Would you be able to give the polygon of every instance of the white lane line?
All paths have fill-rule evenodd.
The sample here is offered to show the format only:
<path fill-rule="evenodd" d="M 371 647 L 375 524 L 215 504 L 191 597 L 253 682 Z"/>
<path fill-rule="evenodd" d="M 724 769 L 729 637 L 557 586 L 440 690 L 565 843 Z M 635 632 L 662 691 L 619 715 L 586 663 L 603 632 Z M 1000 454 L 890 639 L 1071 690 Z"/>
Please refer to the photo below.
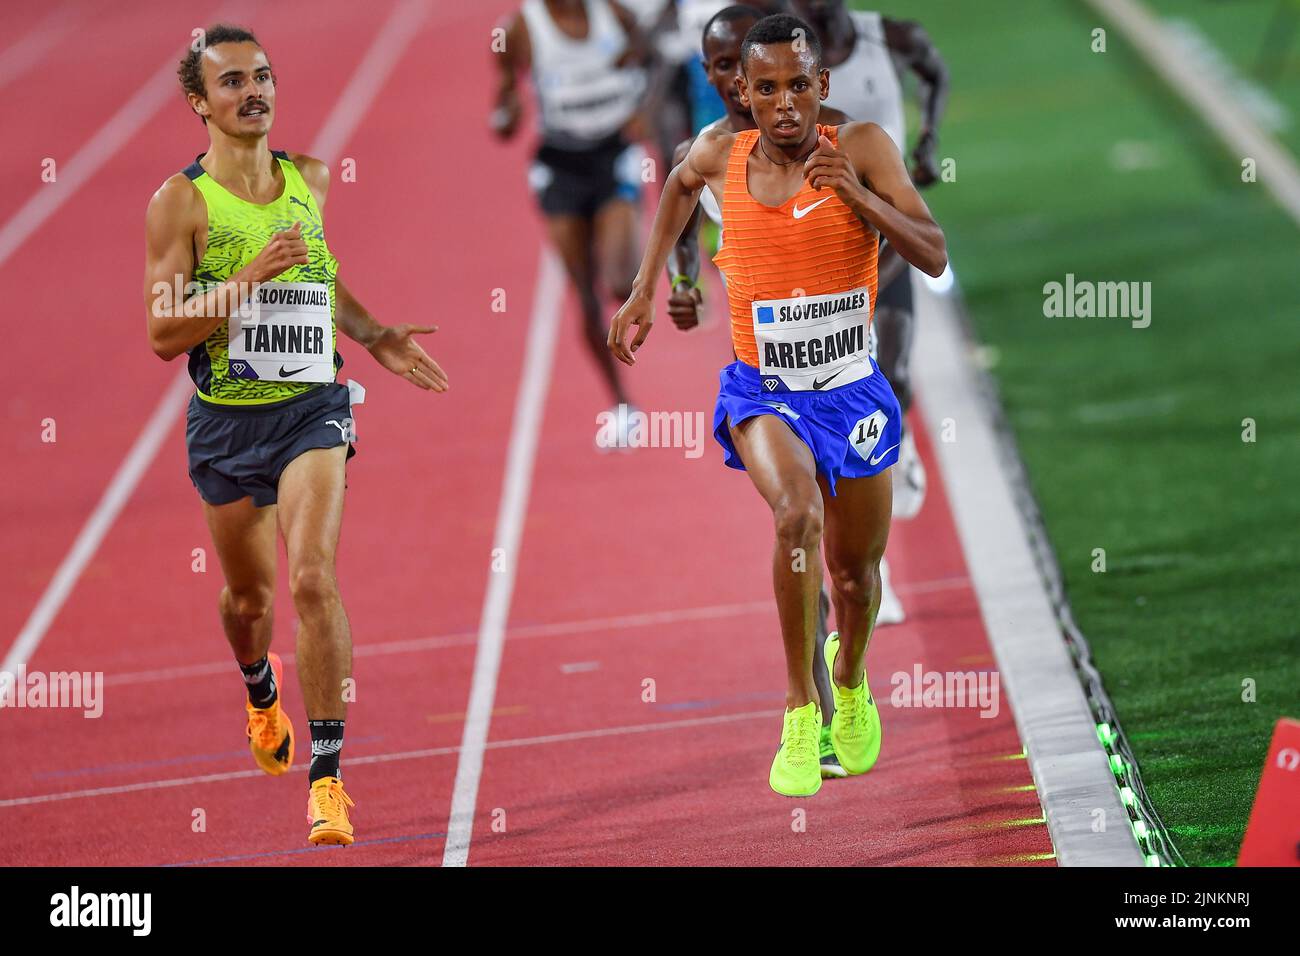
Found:
<path fill-rule="evenodd" d="M 515 627 L 507 629 L 507 640 L 576 635 L 589 632 L 608 632 L 692 621 L 717 619 L 771 612 L 773 606 L 771 600 L 740 604 L 719 605 L 591 619 L 585 619 Z M 354 657 L 380 656 L 440 649 L 477 644 L 479 631 L 471 631 L 420 638 L 359 645 L 354 648 Z M 229 661 L 223 661 L 110 675 L 105 680 L 106 686 L 159 681 L 218 674 L 229 675 Z M 291 665 L 296 661 L 293 653 L 285 653 L 281 655 L 283 663 Z"/>
<path fill-rule="evenodd" d="M 66 3 L 52 11 L 23 36 L 18 38 L 0 53 L 0 90 L 39 62 L 71 28 L 75 21 L 72 3 Z"/>
<path fill-rule="evenodd" d="M 0 229 L 0 267 L 42 225 L 87 182 L 150 121 L 164 101 L 178 96 L 176 69 L 182 49 L 164 63 L 98 131 L 68 160 L 58 164 L 56 182 L 42 184 Z M 209 23 L 231 18 L 232 11 L 245 8 L 246 4 L 235 7 L 227 3 Z"/>
<path fill-rule="evenodd" d="M 152 461 L 171 427 L 190 385 L 188 375 L 178 375 L 168 386 L 142 431 L 110 482 L 99 502 L 85 524 L 0 665 L 0 671 L 12 674 L 18 672 L 28 662 L 81 575 Z"/>
<path fill-rule="evenodd" d="M 184 406 L 183 400 L 191 385 L 184 369 L 169 384 L 149 421 L 141 432 L 9 651 L 0 669 L 13 674 L 29 661 L 73 587 L 156 455 L 161 442 Z M 409 42 L 413 39 L 419 21 L 428 11 L 427 0 L 408 0 L 395 8 L 332 109 L 314 143 L 311 154 L 329 165 L 361 120 Z M 22 239 L 54 211 L 97 166 L 120 146 L 119 138 L 128 138 L 152 115 L 131 116 L 125 107 L 68 165 L 79 171 L 84 163 L 87 169 L 69 190 L 65 182 L 39 221 L 23 218 L 23 209 L 0 232 L 0 264 L 7 255 L 4 236 L 19 234 L 10 228 L 21 218 Z M 134 96 L 128 108 L 150 90 L 157 78 Z M 174 64 L 167 65 L 168 92 L 174 80 Z M 10 238 L 9 253 L 23 240 Z M 377 50 L 383 69 L 373 67 Z M 48 194 L 40 192 L 28 206 Z M 61 179 L 71 174 L 66 166 Z"/>
<path fill-rule="evenodd" d="M 506 632 L 507 641 L 542 637 L 571 636 L 593 632 L 606 633 L 624 630 L 771 613 L 775 605 L 770 598 L 761 601 L 649 612 L 591 619 L 584 619 L 511 627 Z M 383 656 L 472 645 L 477 643 L 479 631 L 465 631 L 441 635 L 357 645 L 353 650 L 356 657 Z M 229 660 L 203 663 L 106 675 L 105 685 L 110 686 L 229 674 Z M 958 576 L 927 581 L 896 584 L 895 589 L 899 594 L 919 594 L 962 589 L 970 586 L 969 578 Z M 292 665 L 296 657 L 287 652 L 280 655 L 285 664 Z"/>
<path fill-rule="evenodd" d="M 503 647 L 537 446 L 548 391 L 564 289 L 564 275 L 560 263 L 548 245 L 541 252 L 522 376 L 513 416 L 505 478 L 497 518 L 493 555 L 501 558 L 501 571 L 489 570 L 466 720 L 455 780 L 443 860 L 443 866 L 466 866 L 472 833 L 473 820 Z"/>
<path fill-rule="evenodd" d="M 165 67 L 157 71 L 72 157 L 58 165 L 56 182 L 41 185 L 0 229 L 0 267 L 42 225 L 110 160 L 153 116 L 163 102 L 176 94 L 175 61 L 169 61 Z"/>
<path fill-rule="evenodd" d="M 1257 180 L 1265 185 L 1296 223 L 1300 225 L 1300 169 L 1291 153 L 1257 123 L 1245 108 L 1200 68 L 1171 37 L 1168 30 L 1138 0 L 1087 0 L 1096 11 L 1109 18 L 1154 70 L 1179 94 L 1184 98 L 1236 156 L 1256 160 Z"/>
<path fill-rule="evenodd" d="M 621 735 L 685 729 L 759 719 L 771 719 L 779 710 L 770 709 L 730 714 L 578 731 L 497 741 L 487 744 L 487 749 L 500 749 L 539 746 Z M 0 800 L 0 808 L 23 806 L 77 799 L 100 797 L 265 776 L 261 770 L 251 769 L 194 776 L 148 781 L 131 784 L 61 792 Z M 348 767 L 447 756 L 461 752 L 461 747 L 450 746 L 348 758 Z M 290 769 L 291 773 L 305 772 L 308 764 L 300 764 Z"/>
<path fill-rule="evenodd" d="M 355 71 L 351 80 L 315 139 L 311 154 L 329 165 L 340 153 L 396 65 L 403 50 L 414 37 L 430 11 L 429 0 L 403 0 L 394 10 Z"/>

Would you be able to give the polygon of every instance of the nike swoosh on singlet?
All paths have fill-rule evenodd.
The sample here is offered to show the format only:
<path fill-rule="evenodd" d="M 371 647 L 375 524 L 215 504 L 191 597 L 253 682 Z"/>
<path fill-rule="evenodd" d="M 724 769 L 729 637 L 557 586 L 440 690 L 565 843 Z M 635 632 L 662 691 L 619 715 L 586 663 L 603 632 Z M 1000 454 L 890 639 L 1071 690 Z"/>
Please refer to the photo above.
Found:
<path fill-rule="evenodd" d="M 793 210 L 793 218 L 797 220 L 803 217 L 823 203 L 829 200 L 832 196 L 828 196 L 802 209 L 796 204 Z"/>
<path fill-rule="evenodd" d="M 283 365 L 279 368 L 279 376 L 282 378 L 287 378 L 306 370 L 309 366 L 305 366 L 301 368 L 289 371 L 286 371 Z"/>
<path fill-rule="evenodd" d="M 870 465 L 874 466 L 884 459 L 883 458 L 889 454 L 889 452 L 898 447 L 897 443 L 878 456 L 872 456 L 869 460 Z"/>
<path fill-rule="evenodd" d="M 845 368 L 841 368 L 825 380 L 818 381 L 815 377 L 813 385 L 813 390 L 820 390 L 831 381 L 845 370 Z"/>

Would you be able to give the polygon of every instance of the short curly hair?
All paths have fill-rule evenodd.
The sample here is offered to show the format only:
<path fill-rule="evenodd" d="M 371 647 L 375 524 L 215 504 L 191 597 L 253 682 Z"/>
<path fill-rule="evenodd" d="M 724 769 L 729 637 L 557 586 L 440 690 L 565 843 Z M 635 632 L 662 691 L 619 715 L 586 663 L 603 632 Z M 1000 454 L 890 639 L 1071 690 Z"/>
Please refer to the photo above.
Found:
<path fill-rule="evenodd" d="M 251 42 L 261 47 L 260 43 L 252 32 L 242 27 L 228 24 L 217 24 L 210 27 L 190 45 L 185 56 L 180 62 L 178 75 L 183 93 L 187 98 L 190 93 L 200 96 L 207 96 L 202 71 L 202 54 L 207 47 L 228 42 Z M 206 125 L 206 118 L 200 117 Z"/>
<path fill-rule="evenodd" d="M 753 46 L 760 45 L 794 43 L 801 39 L 812 54 L 820 70 L 823 56 L 823 49 L 820 39 L 808 23 L 796 16 L 785 14 L 778 14 L 765 17 L 753 25 L 742 41 L 741 54 L 742 69 L 747 66 Z"/>

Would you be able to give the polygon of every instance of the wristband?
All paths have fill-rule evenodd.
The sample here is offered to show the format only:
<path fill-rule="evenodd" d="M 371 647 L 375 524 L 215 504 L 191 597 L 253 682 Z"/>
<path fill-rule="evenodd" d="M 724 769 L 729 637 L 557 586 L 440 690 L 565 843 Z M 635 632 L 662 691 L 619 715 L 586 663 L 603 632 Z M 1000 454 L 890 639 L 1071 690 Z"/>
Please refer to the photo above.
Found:
<path fill-rule="evenodd" d="M 683 282 L 693 289 L 702 289 L 697 279 L 693 280 L 684 274 L 679 273 L 672 276 L 670 282 L 670 289 L 675 290 L 678 285 Z"/>

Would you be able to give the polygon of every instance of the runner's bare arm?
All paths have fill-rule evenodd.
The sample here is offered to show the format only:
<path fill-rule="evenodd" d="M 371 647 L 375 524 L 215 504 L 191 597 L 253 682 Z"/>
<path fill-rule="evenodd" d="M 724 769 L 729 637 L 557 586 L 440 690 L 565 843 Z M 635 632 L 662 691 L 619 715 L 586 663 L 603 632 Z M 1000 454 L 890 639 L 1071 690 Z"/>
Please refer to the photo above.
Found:
<path fill-rule="evenodd" d="M 724 172 L 734 134 L 718 130 L 707 130 L 697 138 L 685 160 L 676 166 L 666 179 L 641 266 L 634 280 L 632 293 L 612 320 L 607 342 L 616 358 L 628 365 L 635 364 L 634 353 L 646 339 L 653 324 L 653 296 L 659 273 L 664 269 L 670 250 L 686 224 L 708 179 L 719 176 Z M 638 330 L 629 347 L 625 342 L 630 325 L 638 325 Z"/>
<path fill-rule="evenodd" d="M 880 232 L 903 258 L 931 276 L 940 276 L 947 264 L 946 244 L 943 233 L 914 186 L 895 145 L 887 133 L 875 123 L 854 123 L 840 127 L 837 149 L 822 135 L 816 149 L 806 162 L 805 175 L 814 189 L 829 188 L 865 222 Z"/>
<path fill-rule="evenodd" d="M 884 289 L 900 274 L 907 264 L 887 242 L 880 251 L 878 263 L 878 287 Z M 842 126 L 852 121 L 848 116 L 838 109 L 826 107 L 823 103 L 817 121 L 823 125 Z"/>
<path fill-rule="evenodd" d="M 621 67 L 649 64 L 654 52 L 649 38 L 641 28 L 636 15 L 615 0 L 610 0 L 609 6 L 623 29 L 627 39 L 627 46 L 623 54 L 615 65 Z"/>
<path fill-rule="evenodd" d="M 365 347 L 382 366 L 425 390 L 442 392 L 449 388 L 446 374 L 412 337 L 416 334 L 429 334 L 437 331 L 437 327 L 406 324 L 391 327 L 383 325 L 372 316 L 336 275 L 335 280 L 335 324 L 339 332 Z M 303 154 L 290 154 L 322 213 L 327 199 L 330 179 L 329 169 L 323 162 Z"/>
<path fill-rule="evenodd" d="M 498 77 L 497 91 L 494 108 L 490 116 L 489 124 L 492 131 L 502 139 L 510 139 L 517 130 L 521 117 L 521 108 L 517 85 L 517 73 L 528 70 L 531 59 L 531 42 L 523 16 L 517 11 L 497 29 L 504 29 L 503 42 L 499 51 L 494 44 L 492 54 Z"/>
<path fill-rule="evenodd" d="M 367 311 L 336 275 L 335 282 L 336 305 L 335 322 L 339 331 L 365 347 L 376 361 L 386 369 L 425 390 L 444 392 L 450 388 L 446 373 L 412 336 L 420 334 L 430 334 L 437 331 L 437 326 L 406 324 L 387 326 L 380 323 Z"/>
<path fill-rule="evenodd" d="M 670 293 L 667 303 L 668 314 L 680 330 L 689 330 L 699 324 L 698 310 L 702 300 L 699 284 L 700 261 L 698 232 L 703 220 L 703 211 L 698 200 L 689 220 L 670 253 L 667 266 Z M 684 161 L 694 140 L 689 139 L 677 145 L 673 157 L 674 167 Z M 674 278 L 682 277 L 687 281 L 673 282 Z"/>
<path fill-rule="evenodd" d="M 882 21 L 887 47 L 904 60 L 908 69 L 917 76 L 922 118 L 920 133 L 911 155 L 914 165 L 911 177 L 921 189 L 937 181 L 940 174 L 936 161 L 938 137 L 937 128 L 945 107 L 949 89 L 949 73 L 946 65 L 927 33 L 918 22 L 884 17 Z"/>
<path fill-rule="evenodd" d="M 186 176 L 180 173 L 168 179 L 151 199 L 146 215 L 146 256 L 144 294 L 150 343 L 157 356 L 169 361 L 199 344 L 247 300 L 253 284 L 273 278 L 294 265 L 307 263 L 307 247 L 300 234 L 300 225 L 275 235 L 256 257 L 224 282 L 191 296 L 185 296 L 185 287 L 193 277 L 195 265 L 195 239 L 207 229 L 206 205 Z"/>

